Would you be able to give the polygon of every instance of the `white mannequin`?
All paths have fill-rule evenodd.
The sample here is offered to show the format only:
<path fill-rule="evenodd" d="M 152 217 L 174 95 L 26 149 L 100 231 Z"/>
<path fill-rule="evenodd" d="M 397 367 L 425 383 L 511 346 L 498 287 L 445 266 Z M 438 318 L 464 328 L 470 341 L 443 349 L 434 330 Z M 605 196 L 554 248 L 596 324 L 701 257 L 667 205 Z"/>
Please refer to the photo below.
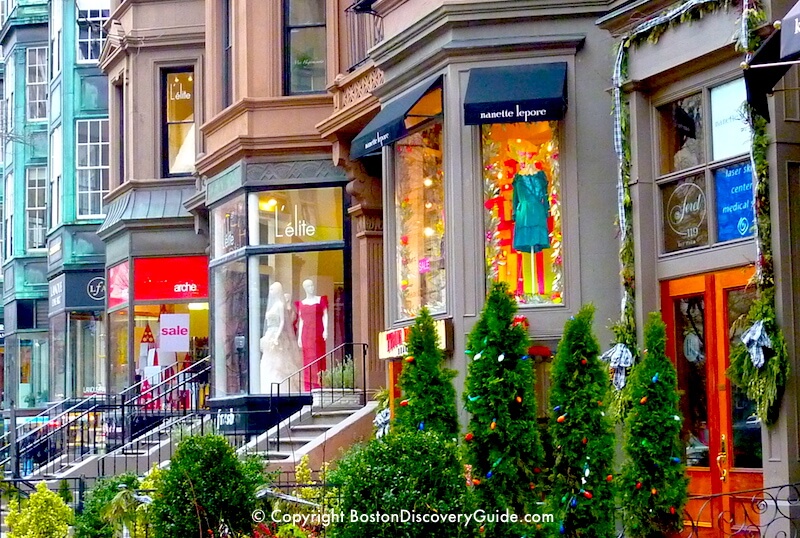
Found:
<path fill-rule="evenodd" d="M 281 282 L 274 282 L 269 289 L 268 303 L 264 321 L 264 334 L 260 341 L 260 347 L 262 354 L 260 365 L 261 393 L 270 393 L 272 383 L 282 381 L 301 368 L 300 353 L 296 346 L 291 324 L 287 322 L 287 306 Z"/>

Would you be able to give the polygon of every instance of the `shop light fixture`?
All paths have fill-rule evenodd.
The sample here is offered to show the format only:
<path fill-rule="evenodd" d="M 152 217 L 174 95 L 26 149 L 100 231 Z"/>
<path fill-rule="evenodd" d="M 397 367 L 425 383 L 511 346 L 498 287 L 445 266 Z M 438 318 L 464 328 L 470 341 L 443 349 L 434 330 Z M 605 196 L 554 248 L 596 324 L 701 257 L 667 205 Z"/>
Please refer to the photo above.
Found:
<path fill-rule="evenodd" d="M 188 310 L 193 311 L 209 310 L 209 306 L 207 302 L 202 302 L 204 303 L 189 303 L 188 306 Z"/>
<path fill-rule="evenodd" d="M 272 211 L 277 206 L 278 202 L 275 198 L 271 198 L 265 201 L 259 201 L 259 209 L 262 211 Z"/>
<path fill-rule="evenodd" d="M 434 235 L 434 231 L 433 228 L 429 227 L 425 227 L 424 230 L 424 234 L 426 237 L 430 237 Z"/>
<path fill-rule="evenodd" d="M 431 187 L 433 184 L 433 182 L 431 178 L 425 178 L 423 182 L 423 185 L 426 187 Z"/>

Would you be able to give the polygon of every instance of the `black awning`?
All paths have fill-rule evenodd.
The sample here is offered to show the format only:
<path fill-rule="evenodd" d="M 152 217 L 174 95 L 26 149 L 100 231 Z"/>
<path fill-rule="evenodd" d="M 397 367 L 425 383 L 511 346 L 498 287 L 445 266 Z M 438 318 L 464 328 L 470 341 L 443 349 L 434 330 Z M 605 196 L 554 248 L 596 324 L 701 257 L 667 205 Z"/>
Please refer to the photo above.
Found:
<path fill-rule="evenodd" d="M 757 113 L 769 121 L 770 119 L 767 95 L 772 93 L 774 87 L 788 71 L 791 65 L 771 65 L 767 67 L 758 67 L 759 65 L 780 63 L 781 37 L 782 31 L 778 30 L 771 35 L 767 39 L 755 53 L 749 63 L 749 67 L 744 70 L 744 75 L 747 97 L 747 101 Z"/>
<path fill-rule="evenodd" d="M 797 59 L 800 55 L 800 1 L 798 1 L 781 20 L 780 57 L 780 61 L 789 61 Z"/>
<path fill-rule="evenodd" d="M 372 154 L 378 153 L 381 148 L 392 143 L 408 134 L 407 116 L 412 109 L 428 92 L 441 83 L 442 77 L 438 76 L 417 86 L 402 96 L 388 103 L 364 128 L 353 140 L 351 144 L 350 155 L 351 159 L 357 159 Z M 408 122 L 412 124 L 419 122 Z"/>
<path fill-rule="evenodd" d="M 566 88 L 566 78 L 567 64 L 563 62 L 473 69 L 470 73 L 464 104 L 465 124 L 472 125 L 491 123 L 508 123 L 559 120 L 563 118 L 567 105 Z"/>

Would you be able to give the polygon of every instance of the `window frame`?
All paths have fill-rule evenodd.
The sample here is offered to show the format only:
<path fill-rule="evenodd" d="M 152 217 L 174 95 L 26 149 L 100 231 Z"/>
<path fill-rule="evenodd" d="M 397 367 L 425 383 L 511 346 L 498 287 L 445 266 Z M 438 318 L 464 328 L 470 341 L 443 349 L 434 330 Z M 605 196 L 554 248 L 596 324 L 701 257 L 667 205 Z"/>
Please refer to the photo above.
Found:
<path fill-rule="evenodd" d="M 2 256 L 3 262 L 13 257 L 13 227 L 14 205 L 14 179 L 13 168 L 4 173 L 3 179 L 4 183 L 3 188 L 3 203 L 1 204 L 3 208 L 3 247 Z"/>
<path fill-rule="evenodd" d="M 26 47 L 25 76 L 26 96 L 26 118 L 28 122 L 46 122 L 48 119 L 49 97 L 49 46 Z M 44 112 L 43 116 L 32 116 L 32 105 L 35 103 L 43 103 L 44 107 Z M 43 76 L 41 81 L 32 81 L 30 76 L 32 67 L 38 73 L 39 67 L 43 67 Z M 44 89 L 44 93 L 41 99 L 31 99 L 32 91 L 40 87 Z M 38 53 L 44 52 L 44 64 L 38 62 L 31 64 L 31 53 L 34 53 L 34 60 L 38 60 Z"/>
<path fill-rule="evenodd" d="M 221 0 L 221 85 L 222 110 L 233 104 L 233 37 L 234 33 L 233 24 L 232 0 Z"/>
<path fill-rule="evenodd" d="M 47 173 L 48 167 L 39 165 L 25 167 L 25 244 L 27 252 L 46 249 L 47 223 L 47 217 L 48 213 L 47 202 L 48 177 Z M 34 216 L 41 219 L 41 224 L 32 226 L 30 218 Z M 38 191 L 34 194 L 36 202 L 40 204 L 31 206 L 31 190 Z M 41 234 L 40 242 L 38 244 L 33 242 L 34 238 L 34 231 Z M 37 178 L 32 178 L 32 171 L 37 171 Z M 32 186 L 32 180 L 37 182 Z"/>
<path fill-rule="evenodd" d="M 326 41 L 326 46 L 325 77 L 327 81 L 329 68 L 327 60 L 327 32 L 328 22 L 327 11 L 325 14 L 325 21 L 321 24 L 317 23 L 291 26 L 290 21 L 290 9 L 292 0 L 282 0 L 282 7 L 283 39 L 282 47 L 283 81 L 283 95 L 287 96 L 298 95 L 305 95 L 322 94 L 326 93 L 326 89 L 307 91 L 292 91 L 291 80 L 291 33 L 294 29 L 317 28 L 321 28 L 325 29 Z"/>
<path fill-rule="evenodd" d="M 717 249 L 756 240 L 754 235 L 722 241 L 718 240 L 718 225 L 716 183 L 714 173 L 718 170 L 750 161 L 748 152 L 714 160 L 713 151 L 713 121 L 711 105 L 711 93 L 713 89 L 742 78 L 740 72 L 732 75 L 705 80 L 653 100 L 651 105 L 653 142 L 653 154 L 652 165 L 655 188 L 654 194 L 655 216 L 658 259 L 662 261 L 669 260 L 688 255 L 709 253 Z M 705 198 L 708 241 L 704 244 L 670 251 L 666 250 L 665 217 L 663 206 L 663 188 L 682 179 L 688 179 L 702 174 L 705 184 Z M 668 172 L 662 172 L 662 161 L 665 145 L 664 136 L 665 132 L 661 116 L 663 108 L 678 101 L 700 93 L 703 124 L 703 137 L 702 146 L 704 154 L 703 163 Z"/>
<path fill-rule="evenodd" d="M 447 208 L 448 201 L 447 130 L 445 114 L 445 93 L 442 85 L 442 113 L 426 118 L 415 125 L 406 135 L 383 148 L 386 167 L 390 172 L 389 185 L 387 192 L 392 206 L 397 192 L 398 179 L 397 172 L 397 160 L 395 150 L 397 143 L 438 123 L 442 124 L 441 144 L 443 156 L 442 161 L 443 186 L 444 194 L 443 204 Z M 389 278 L 387 287 L 389 291 L 389 318 L 388 322 L 390 327 L 404 326 L 413 320 L 415 316 L 404 316 L 400 314 L 401 302 L 398 294 L 401 288 L 399 269 L 399 256 L 395 246 L 390 247 L 386 245 L 386 251 L 392 253 L 388 263 Z M 446 217 L 443 222 L 445 227 L 442 252 L 444 257 L 445 281 L 443 289 L 445 300 L 443 311 L 432 314 L 436 318 L 448 316 L 452 309 L 453 300 L 450 293 L 452 274 L 450 263 L 452 252 L 451 238 L 448 232 L 449 221 Z M 395 245 L 395 239 L 398 234 L 399 223 L 394 213 L 392 213 L 389 226 L 384 233 L 385 238 L 391 245 Z M 420 304 L 418 308 L 427 307 L 427 304 Z M 435 92 L 435 87 L 430 90 Z"/>
<path fill-rule="evenodd" d="M 103 27 L 106 22 L 110 17 L 110 9 L 81 9 L 76 4 L 76 64 L 82 65 L 98 63 L 101 54 L 107 37 Z M 99 47 L 96 58 L 92 57 L 93 45 L 99 42 Z M 81 35 L 82 28 L 88 28 L 88 38 L 83 39 Z M 82 45 L 87 44 L 87 57 L 83 57 Z M 99 26 L 99 30 L 94 28 Z M 86 17 L 82 14 L 88 14 Z"/>
<path fill-rule="evenodd" d="M 63 131 L 60 124 L 50 134 L 50 164 L 48 172 L 49 220 L 49 229 L 53 229 L 59 226 L 63 221 L 63 178 L 61 171 L 63 168 Z"/>
<path fill-rule="evenodd" d="M 160 71 L 161 109 L 160 121 L 161 141 L 161 178 L 170 178 L 191 177 L 193 172 L 170 173 L 169 169 L 169 126 L 180 124 L 193 124 L 195 129 L 195 137 L 197 134 L 197 97 L 195 89 L 199 87 L 196 80 L 197 70 L 194 64 L 186 64 L 174 66 L 163 67 Z M 191 72 L 193 79 L 192 106 L 193 106 L 193 118 L 192 122 L 169 122 L 167 117 L 168 97 L 168 79 L 170 75 Z M 197 149 L 195 146 L 195 162 L 197 155 Z"/>
<path fill-rule="evenodd" d="M 102 210 L 102 199 L 110 190 L 110 126 L 108 118 L 89 118 L 75 120 L 75 145 L 76 149 L 75 170 L 75 182 L 76 218 L 80 220 L 102 218 L 105 214 Z M 90 188 L 82 191 L 80 177 L 82 172 L 87 172 L 90 179 L 90 186 L 93 172 L 99 172 L 101 176 L 101 188 L 97 190 Z M 81 196 L 89 196 L 89 207 L 92 208 L 92 197 L 99 194 L 101 212 L 81 214 Z M 99 148 L 100 164 L 94 164 L 87 161 L 87 165 L 81 165 L 79 157 L 82 148 L 86 148 L 87 155 L 91 155 L 93 145 Z M 91 141 L 92 124 L 100 124 L 100 141 Z M 88 140 L 81 140 L 79 126 L 83 123 L 87 124 Z M 106 163 L 102 163 L 103 151 L 105 146 Z M 103 172 L 106 172 L 103 180 Z"/>

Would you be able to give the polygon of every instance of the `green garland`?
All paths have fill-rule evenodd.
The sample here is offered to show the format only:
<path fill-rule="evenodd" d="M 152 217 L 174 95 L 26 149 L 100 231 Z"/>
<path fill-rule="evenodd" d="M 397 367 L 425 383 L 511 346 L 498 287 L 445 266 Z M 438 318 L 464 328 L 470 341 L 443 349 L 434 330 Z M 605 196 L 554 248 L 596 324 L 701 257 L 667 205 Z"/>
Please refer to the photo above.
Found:
<path fill-rule="evenodd" d="M 746 317 L 746 326 L 751 326 L 761 320 L 772 344 L 771 349 L 765 349 L 765 364 L 760 368 L 756 368 L 745 345 L 739 341 L 731 350 L 730 363 L 726 374 L 733 384 L 744 390 L 747 397 L 755 402 L 757 415 L 768 425 L 774 424 L 778 419 L 781 402 L 789 375 L 789 360 L 784 335 L 778 324 L 775 305 L 775 281 L 772 248 L 769 187 L 769 163 L 767 154 L 770 141 L 767 131 L 767 121 L 748 107 L 747 116 L 752 132 L 752 157 L 755 180 L 755 204 L 756 238 L 758 247 L 757 270 L 754 278 L 758 293 L 758 298 L 751 307 Z M 752 39 L 752 33 L 747 46 L 758 46 L 759 39 Z"/>
<path fill-rule="evenodd" d="M 634 365 L 638 362 L 639 354 L 637 343 L 635 308 L 635 249 L 633 233 L 633 204 L 630 191 L 631 166 L 630 113 L 628 100 L 621 97 L 619 105 L 622 152 L 619 163 L 622 186 L 622 218 L 618 217 L 617 224 L 620 228 L 620 242 L 619 255 L 621 268 L 620 273 L 624 299 L 619 320 L 610 327 L 615 337 L 615 343 L 624 343 L 634 356 Z M 733 4 L 733 0 L 707 0 L 709 1 L 682 9 L 686 4 L 679 4 L 662 13 L 660 22 L 645 22 L 620 40 L 617 53 L 621 55 L 619 81 L 627 80 L 628 59 L 631 48 L 646 43 L 655 44 L 669 28 L 702 19 L 705 15 L 730 8 Z M 630 404 L 630 394 L 625 389 L 610 391 L 610 411 L 616 420 L 622 421 Z"/>

